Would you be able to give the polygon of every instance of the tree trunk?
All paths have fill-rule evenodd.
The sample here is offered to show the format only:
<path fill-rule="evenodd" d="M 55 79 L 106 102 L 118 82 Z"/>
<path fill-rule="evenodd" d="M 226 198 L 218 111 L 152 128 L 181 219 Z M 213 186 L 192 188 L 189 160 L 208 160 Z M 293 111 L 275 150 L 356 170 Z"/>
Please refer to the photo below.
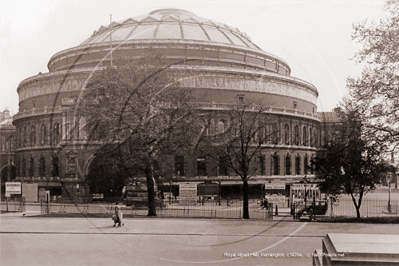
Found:
<path fill-rule="evenodd" d="M 357 219 L 360 219 L 360 209 L 362 197 L 362 193 L 359 197 L 359 199 L 357 203 L 356 200 L 352 192 L 351 195 L 351 196 L 354 203 L 354 205 L 356 209 Z"/>
<path fill-rule="evenodd" d="M 354 206 L 356 207 L 357 219 L 360 219 L 360 206 Z"/>
<path fill-rule="evenodd" d="M 246 178 L 244 178 L 243 183 L 243 219 L 250 219 L 249 215 L 248 200 L 248 192 L 249 188 L 248 186 L 248 182 Z"/>
<path fill-rule="evenodd" d="M 149 163 L 146 165 L 146 169 L 145 171 L 147 184 L 148 194 L 148 212 L 147 216 L 156 216 L 156 200 L 154 186 L 153 172 L 153 168 L 151 163 Z"/>

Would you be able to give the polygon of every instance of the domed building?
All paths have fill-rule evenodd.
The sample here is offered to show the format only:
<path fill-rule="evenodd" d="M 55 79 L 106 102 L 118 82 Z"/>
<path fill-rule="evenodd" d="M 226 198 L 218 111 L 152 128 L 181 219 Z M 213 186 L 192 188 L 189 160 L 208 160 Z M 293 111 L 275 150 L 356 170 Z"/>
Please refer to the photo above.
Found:
<path fill-rule="evenodd" d="M 59 52 L 51 57 L 48 63 L 49 72 L 30 77 L 21 82 L 17 90 L 19 97 L 19 112 L 14 117 L 13 123 L 17 130 L 17 148 L 16 153 L 17 179 L 25 183 L 37 183 L 38 195 L 40 199 L 44 190 L 50 190 L 50 195 L 61 195 L 78 199 L 90 194 L 90 190 L 85 184 L 85 179 L 89 173 L 94 152 L 102 144 L 89 139 L 84 129 L 84 118 L 78 116 L 75 111 L 75 105 L 89 79 L 96 70 L 109 65 L 116 56 L 139 56 L 148 53 L 162 53 L 175 68 L 185 70 L 190 69 L 192 76 L 184 80 L 184 86 L 193 89 L 196 101 L 200 103 L 203 111 L 209 113 L 209 129 L 211 133 L 230 124 L 223 112 L 233 104 L 255 104 L 267 107 L 265 113 L 274 117 L 277 122 L 273 126 L 280 134 L 273 140 L 262 145 L 258 175 L 251 177 L 250 184 L 254 186 L 261 186 L 268 183 L 291 184 L 296 183 L 305 177 L 312 179 L 314 173 L 308 173 L 305 167 L 316 153 L 320 137 L 320 120 L 317 114 L 317 89 L 310 83 L 290 76 L 291 70 L 289 66 L 283 59 L 264 51 L 251 41 L 250 37 L 237 28 L 215 21 L 197 16 L 190 12 L 178 9 L 160 9 L 141 16 L 130 18 L 104 26 L 93 32 L 92 36 L 77 46 Z M 178 156 L 174 164 L 176 176 L 173 185 L 177 185 L 181 182 L 202 182 L 206 180 L 212 180 L 224 186 L 238 186 L 242 183 L 238 176 L 228 176 L 216 166 L 207 165 L 204 169 L 196 169 L 203 166 L 195 156 Z"/>

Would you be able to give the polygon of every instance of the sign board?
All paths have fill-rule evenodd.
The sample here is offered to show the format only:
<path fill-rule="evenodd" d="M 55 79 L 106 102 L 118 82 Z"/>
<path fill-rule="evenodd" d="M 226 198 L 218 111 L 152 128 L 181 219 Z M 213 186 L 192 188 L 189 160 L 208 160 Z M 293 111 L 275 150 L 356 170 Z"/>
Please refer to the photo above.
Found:
<path fill-rule="evenodd" d="M 73 98 L 62 98 L 62 105 L 66 106 L 70 106 L 75 104 L 75 99 Z"/>
<path fill-rule="evenodd" d="M 217 197 L 219 193 L 219 185 L 215 183 L 212 183 L 208 184 L 199 184 L 197 187 L 197 195 L 202 196 L 210 196 Z"/>
<path fill-rule="evenodd" d="M 306 184 L 306 186 L 304 184 L 292 184 L 291 187 L 293 189 L 304 189 L 305 187 L 307 188 L 305 189 L 312 188 L 317 188 L 317 184 Z"/>
<path fill-rule="evenodd" d="M 21 182 L 5 182 L 5 192 L 9 194 L 21 194 Z"/>
<path fill-rule="evenodd" d="M 267 195 L 266 198 L 267 199 L 269 203 L 285 203 L 286 198 L 285 196 L 273 195 Z"/>
<path fill-rule="evenodd" d="M 180 184 L 179 187 L 179 194 L 180 198 L 197 198 L 197 185 L 195 184 L 188 183 L 184 184 Z"/>
<path fill-rule="evenodd" d="M 195 203 L 197 200 L 197 184 L 189 183 L 184 183 L 179 185 L 179 192 L 180 204 L 184 204 Z"/>
<path fill-rule="evenodd" d="M 285 190 L 285 183 L 265 183 L 265 189 L 276 189 Z"/>

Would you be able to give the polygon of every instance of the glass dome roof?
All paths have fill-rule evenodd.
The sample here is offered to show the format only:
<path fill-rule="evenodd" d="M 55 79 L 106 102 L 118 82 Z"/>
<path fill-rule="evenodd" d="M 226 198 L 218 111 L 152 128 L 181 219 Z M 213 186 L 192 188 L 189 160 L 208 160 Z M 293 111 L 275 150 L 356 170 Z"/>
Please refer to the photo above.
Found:
<path fill-rule="evenodd" d="M 247 35 L 236 28 L 211 20 L 199 17 L 192 13 L 181 9 L 159 9 L 151 12 L 149 14 L 127 19 L 119 22 L 113 22 L 107 26 L 102 26 L 88 39 L 84 41 L 81 45 L 89 45 L 107 42 L 112 38 L 113 42 L 134 40 L 157 39 L 161 40 L 170 39 L 213 42 L 239 46 L 258 50 L 262 50 L 253 43 Z"/>

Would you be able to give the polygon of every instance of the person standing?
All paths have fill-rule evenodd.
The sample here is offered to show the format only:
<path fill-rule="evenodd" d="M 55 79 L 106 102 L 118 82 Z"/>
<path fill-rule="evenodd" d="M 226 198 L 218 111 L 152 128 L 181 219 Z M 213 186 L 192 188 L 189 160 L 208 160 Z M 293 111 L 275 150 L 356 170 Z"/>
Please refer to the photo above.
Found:
<path fill-rule="evenodd" d="M 265 207 L 267 211 L 269 207 L 269 204 L 267 198 L 265 198 L 264 201 L 264 209 Z"/>
<path fill-rule="evenodd" d="M 114 226 L 113 224 L 114 228 L 118 222 L 118 227 L 121 227 L 119 226 L 124 225 L 123 220 L 123 214 L 120 209 L 120 207 L 117 201 L 115 204 L 114 211 L 115 211 L 115 215 Z"/>

